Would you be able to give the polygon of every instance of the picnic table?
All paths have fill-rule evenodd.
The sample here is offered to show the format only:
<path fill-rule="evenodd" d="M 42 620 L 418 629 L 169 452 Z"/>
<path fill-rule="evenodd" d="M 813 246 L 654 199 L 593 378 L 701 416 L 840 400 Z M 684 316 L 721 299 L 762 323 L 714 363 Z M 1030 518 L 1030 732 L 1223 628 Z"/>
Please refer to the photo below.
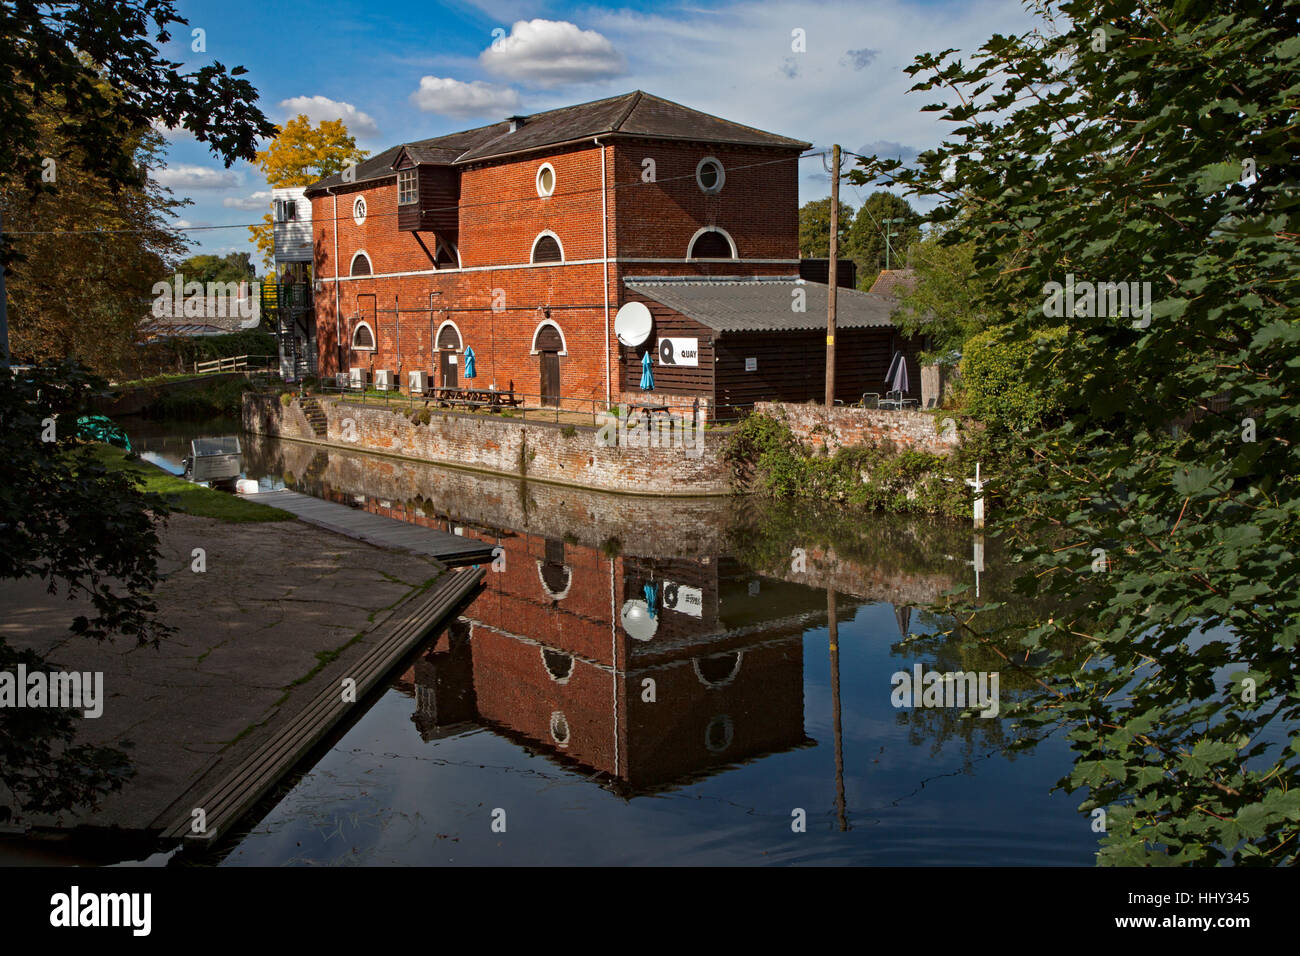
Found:
<path fill-rule="evenodd" d="M 523 404 L 523 399 L 515 396 L 512 390 L 505 390 L 456 387 L 440 387 L 429 389 L 429 397 L 444 406 L 487 407 L 493 409 L 503 407 L 516 407 Z"/>

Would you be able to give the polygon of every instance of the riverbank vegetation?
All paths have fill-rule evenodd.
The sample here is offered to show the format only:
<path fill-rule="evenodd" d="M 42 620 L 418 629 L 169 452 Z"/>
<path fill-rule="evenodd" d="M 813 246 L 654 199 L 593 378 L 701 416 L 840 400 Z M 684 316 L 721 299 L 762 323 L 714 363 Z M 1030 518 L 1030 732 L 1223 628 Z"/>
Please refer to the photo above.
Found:
<path fill-rule="evenodd" d="M 798 499 L 845 504 L 892 513 L 957 517 L 970 515 L 971 497 L 964 480 L 974 473 L 974 463 L 985 448 L 982 430 L 971 430 L 959 450 L 947 456 L 893 447 L 891 443 L 839 448 L 829 455 L 802 442 L 785 421 L 760 414 L 751 414 L 732 432 L 723 455 L 731 470 L 733 487 L 738 491 L 780 500 Z"/>
<path fill-rule="evenodd" d="M 983 647 L 1014 639 L 1033 662 L 1038 689 L 1005 711 L 1040 738 L 1064 730 L 1076 761 L 1059 786 L 1082 796 L 1081 811 L 1099 835 L 1099 862 L 1110 864 L 1295 864 L 1300 856 L 1300 558 L 1300 395 L 1295 368 L 1300 341 L 1300 203 L 1300 172 L 1294 152 L 1294 78 L 1300 71 L 1297 1 L 1233 6 L 1162 1 L 1106 5 L 1044 3 L 1039 27 L 1021 36 L 993 38 L 979 52 L 924 54 L 908 69 L 951 127 L 948 140 L 907 167 L 893 159 L 866 159 L 849 177 L 860 185 L 885 183 L 938 205 L 932 215 L 946 244 L 971 243 L 973 314 L 987 317 L 984 342 L 965 340 L 964 363 L 982 346 L 1017 350 L 1024 372 L 985 371 L 1022 399 L 983 408 L 997 453 L 988 491 L 999 499 L 989 529 L 1011 543 L 1020 574 L 1013 598 L 1032 612 L 1011 628 L 974 604 L 956 617 L 952 633 Z"/>

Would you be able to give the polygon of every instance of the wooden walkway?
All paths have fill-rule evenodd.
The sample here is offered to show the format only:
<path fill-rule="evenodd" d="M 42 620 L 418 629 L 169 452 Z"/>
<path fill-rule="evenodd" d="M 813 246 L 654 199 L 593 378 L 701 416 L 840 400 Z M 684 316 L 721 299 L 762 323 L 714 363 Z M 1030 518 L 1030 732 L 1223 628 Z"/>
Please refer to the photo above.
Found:
<path fill-rule="evenodd" d="M 386 517 L 288 490 L 278 490 L 239 496 L 253 501 L 289 511 L 304 521 L 335 532 L 382 547 L 402 549 L 431 556 L 447 565 L 475 564 L 492 561 L 493 545 L 465 537 Z"/>
<path fill-rule="evenodd" d="M 402 661 L 463 601 L 473 593 L 487 572 L 482 569 L 446 570 L 428 589 L 403 602 L 379 628 L 379 641 L 347 672 L 356 683 L 354 700 L 345 702 L 339 684 L 331 682 L 256 749 L 220 772 L 216 782 L 189 805 L 176 806 L 156 823 L 162 839 L 209 846 L 225 833 L 282 779 Z M 202 830 L 196 832 L 195 810 L 202 810 Z"/>

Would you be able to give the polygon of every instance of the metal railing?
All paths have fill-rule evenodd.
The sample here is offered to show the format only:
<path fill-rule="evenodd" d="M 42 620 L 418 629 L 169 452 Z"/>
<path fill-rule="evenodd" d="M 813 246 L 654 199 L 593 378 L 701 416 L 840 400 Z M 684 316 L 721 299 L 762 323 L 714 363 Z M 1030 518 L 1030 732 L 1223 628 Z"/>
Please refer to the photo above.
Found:
<path fill-rule="evenodd" d="M 194 373 L 199 375 L 235 371 L 267 371 L 278 366 L 279 361 L 278 356 L 246 355 L 231 356 L 200 362 L 194 361 Z"/>
<path fill-rule="evenodd" d="M 629 422 L 646 421 L 709 427 L 733 423 L 741 417 L 733 414 L 723 421 L 711 414 L 707 405 L 698 401 L 676 402 L 662 400 L 649 393 L 638 399 L 607 405 L 604 400 L 566 396 L 544 396 L 540 393 L 460 387 L 448 389 L 430 388 L 425 393 L 376 388 L 372 383 L 363 387 L 343 386 L 333 379 L 323 379 L 312 390 L 326 397 L 333 396 L 346 403 L 386 407 L 412 412 L 424 409 L 446 413 L 484 416 L 532 422 L 543 422 L 600 427 L 608 422 L 611 411 Z M 472 398 L 466 393 L 478 393 Z"/>

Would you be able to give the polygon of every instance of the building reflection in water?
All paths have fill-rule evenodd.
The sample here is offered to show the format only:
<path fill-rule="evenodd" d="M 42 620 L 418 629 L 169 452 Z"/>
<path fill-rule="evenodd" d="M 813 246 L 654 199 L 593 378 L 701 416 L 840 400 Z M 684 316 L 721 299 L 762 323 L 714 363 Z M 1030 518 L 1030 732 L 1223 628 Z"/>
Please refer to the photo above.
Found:
<path fill-rule="evenodd" d="M 637 498 L 542 484 L 248 435 L 249 474 L 280 480 L 296 490 L 408 522 L 474 537 L 501 548 L 481 594 L 430 642 L 396 686 L 413 698 L 413 721 L 425 741 L 487 727 L 628 797 L 675 787 L 745 762 L 815 743 L 804 733 L 804 637 L 809 630 L 852 619 L 860 607 L 886 600 L 900 610 L 899 635 L 907 634 L 906 606 L 929 604 L 957 583 L 970 531 L 931 524 L 860 523 L 865 536 L 852 555 L 796 538 L 807 560 L 793 567 L 782 521 L 765 525 L 770 534 L 756 536 L 742 500 Z M 832 635 L 833 728 L 839 736 L 838 645 Z M 841 754 L 837 745 L 837 804 L 840 827 L 846 827 Z"/>
<path fill-rule="evenodd" d="M 803 634 L 826 623 L 825 596 L 798 585 L 756 577 L 732 560 L 710 556 L 670 559 L 605 555 L 594 548 L 526 534 L 509 534 L 497 539 L 504 551 L 504 569 L 488 574 L 485 590 L 424 652 L 397 685 L 415 699 L 414 721 L 426 741 L 485 726 L 588 776 L 600 774 L 602 785 L 628 797 L 680 785 L 740 763 L 813 743 L 804 732 Z"/>

